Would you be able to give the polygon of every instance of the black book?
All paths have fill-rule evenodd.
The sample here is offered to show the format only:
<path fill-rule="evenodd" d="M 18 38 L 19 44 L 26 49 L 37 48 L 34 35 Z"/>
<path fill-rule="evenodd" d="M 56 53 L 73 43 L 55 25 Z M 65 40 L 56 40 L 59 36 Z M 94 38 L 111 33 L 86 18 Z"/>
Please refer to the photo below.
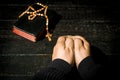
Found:
<path fill-rule="evenodd" d="M 46 27 L 46 22 L 47 24 L 46 20 L 47 21 L 45 16 L 43 16 L 44 12 L 44 8 L 43 10 L 37 12 L 37 13 L 36 12 L 34 16 L 33 14 L 22 13 L 22 16 L 18 19 L 19 20 L 15 22 L 13 26 L 13 32 L 16 33 L 16 34 L 21 36 L 31 41 L 35 42 L 41 38 L 41 37 L 45 36 L 46 32 L 47 34 Z M 58 20 L 58 15 L 55 11 L 51 10 L 48 9 L 46 12 L 46 14 L 48 18 L 49 24 L 48 26 L 49 30 L 54 28 L 57 20 Z M 40 5 L 34 4 L 29 7 L 30 9 L 26 11 L 31 12 L 33 12 L 33 9 L 32 9 L 33 7 L 35 11 L 36 9 L 36 11 L 41 9 L 42 7 Z M 27 19 L 29 18 L 34 18 L 31 20 Z M 42 14 L 42 16 L 38 15 L 38 14 Z M 31 6 L 32 8 L 30 8 Z"/>

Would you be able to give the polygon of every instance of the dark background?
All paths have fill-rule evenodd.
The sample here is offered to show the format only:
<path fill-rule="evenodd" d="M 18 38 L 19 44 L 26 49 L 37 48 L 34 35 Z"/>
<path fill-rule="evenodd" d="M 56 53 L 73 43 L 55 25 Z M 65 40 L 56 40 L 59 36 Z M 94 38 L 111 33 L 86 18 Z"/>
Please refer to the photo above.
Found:
<path fill-rule="evenodd" d="M 106 64 L 106 69 L 108 70 L 106 76 L 109 76 L 108 79 L 114 78 L 113 79 L 119 78 L 119 69 L 120 61 L 119 63 L 120 57 L 120 46 L 119 48 L 120 42 L 120 3 L 116 0 L 111 0 L 113 1 L 107 0 L 56 0 L 0 0 L 0 80 L 30 80 L 31 78 L 36 72 L 45 67 L 50 63 L 53 46 L 54 46 L 58 37 L 62 35 L 80 35 L 84 37 L 89 41 L 92 46 L 92 52 L 94 53 L 97 60 L 102 62 Z M 53 35 L 52 42 L 48 42 L 46 38 L 35 43 L 34 43 L 15 34 L 12 31 L 13 24 L 17 21 L 18 16 L 21 12 L 25 10 L 25 7 L 34 3 L 36 2 L 40 2 L 45 4 L 49 6 L 49 9 L 51 9 L 57 12 L 61 17 L 59 21 L 56 25 L 53 31 Z M 101 56 L 101 54 L 103 55 L 104 53 L 105 57 Z"/>

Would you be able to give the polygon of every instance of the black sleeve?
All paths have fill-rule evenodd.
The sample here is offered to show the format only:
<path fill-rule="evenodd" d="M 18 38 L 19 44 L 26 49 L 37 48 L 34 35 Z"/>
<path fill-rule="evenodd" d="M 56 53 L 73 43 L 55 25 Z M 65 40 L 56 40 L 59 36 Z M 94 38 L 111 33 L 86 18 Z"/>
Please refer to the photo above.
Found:
<path fill-rule="evenodd" d="M 102 65 L 100 64 L 96 64 L 90 56 L 86 58 L 79 64 L 78 69 L 78 71 L 80 75 L 80 77 L 84 80 L 98 80 L 102 78 L 102 76 L 103 78 L 102 73 L 104 69 Z"/>
<path fill-rule="evenodd" d="M 67 74 L 70 72 L 71 68 L 69 64 L 63 60 L 59 59 L 55 59 L 57 60 L 52 61 L 48 67 L 41 70 L 34 76 L 33 80 L 64 80 Z"/>

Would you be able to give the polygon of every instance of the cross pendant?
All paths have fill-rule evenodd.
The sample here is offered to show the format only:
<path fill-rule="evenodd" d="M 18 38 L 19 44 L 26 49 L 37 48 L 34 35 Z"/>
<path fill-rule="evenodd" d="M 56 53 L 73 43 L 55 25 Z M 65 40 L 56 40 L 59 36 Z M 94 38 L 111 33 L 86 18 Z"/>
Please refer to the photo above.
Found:
<path fill-rule="evenodd" d="M 48 42 L 49 41 L 53 40 L 51 38 L 52 36 L 53 35 L 48 32 L 46 35 L 46 37 L 48 38 Z"/>

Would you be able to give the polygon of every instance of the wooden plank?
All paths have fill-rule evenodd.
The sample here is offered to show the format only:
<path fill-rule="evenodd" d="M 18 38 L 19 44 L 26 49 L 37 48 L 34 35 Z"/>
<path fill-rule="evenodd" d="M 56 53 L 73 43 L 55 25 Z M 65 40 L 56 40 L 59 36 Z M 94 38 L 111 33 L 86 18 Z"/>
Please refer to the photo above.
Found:
<path fill-rule="evenodd" d="M 1 12 L 0 13 L 0 21 L 9 20 L 17 20 L 19 15 L 22 13 L 20 12 L 23 12 L 25 8 L 25 6 L 21 5 L 1 5 L 0 8 Z M 27 6 L 27 5 L 26 4 L 26 6 Z"/>
<path fill-rule="evenodd" d="M 32 78 L 34 77 L 30 76 L 0 76 L 0 80 L 34 80 Z"/>
<path fill-rule="evenodd" d="M 12 54 L 10 55 L 0 55 L 0 76 L 12 76 L 10 77 L 15 76 L 31 76 L 33 75 L 41 69 L 45 67 L 47 67 L 47 66 L 51 61 L 51 55 L 49 54 L 31 54 L 27 55 L 21 54 L 18 55 Z"/>

